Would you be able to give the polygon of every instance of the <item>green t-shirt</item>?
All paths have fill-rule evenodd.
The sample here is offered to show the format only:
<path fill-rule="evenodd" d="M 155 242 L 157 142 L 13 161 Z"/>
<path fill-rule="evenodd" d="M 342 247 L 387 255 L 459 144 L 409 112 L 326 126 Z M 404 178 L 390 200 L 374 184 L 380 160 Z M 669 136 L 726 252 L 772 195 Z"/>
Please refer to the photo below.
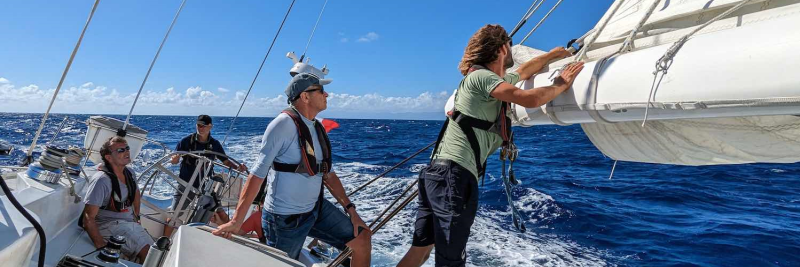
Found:
<path fill-rule="evenodd" d="M 486 69 L 479 69 L 467 75 L 460 83 L 454 103 L 457 110 L 466 115 L 483 120 L 492 121 L 496 120 L 502 102 L 489 95 L 497 86 L 504 82 L 515 84 L 519 81 L 520 77 L 518 73 L 514 72 L 507 73 L 505 77 L 501 79 L 496 73 Z M 451 121 L 448 126 L 439 147 L 438 153 L 434 152 L 433 159 L 446 159 L 454 161 L 471 172 L 478 178 L 478 168 L 475 164 L 474 155 L 466 136 L 457 124 Z M 488 156 L 495 152 L 502 144 L 502 138 L 497 134 L 478 129 L 474 129 L 480 148 L 481 162 L 485 162 Z"/>

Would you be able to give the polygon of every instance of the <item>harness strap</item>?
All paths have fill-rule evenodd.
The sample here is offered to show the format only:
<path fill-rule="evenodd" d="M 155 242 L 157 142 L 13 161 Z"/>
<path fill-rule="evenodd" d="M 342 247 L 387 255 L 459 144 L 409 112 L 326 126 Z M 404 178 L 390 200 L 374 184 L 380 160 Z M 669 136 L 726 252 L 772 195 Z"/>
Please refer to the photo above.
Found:
<path fill-rule="evenodd" d="M 319 166 L 317 166 L 315 154 L 314 155 L 313 139 L 309 130 L 302 121 L 298 112 L 292 108 L 288 108 L 281 112 L 290 116 L 295 125 L 298 132 L 298 142 L 301 152 L 301 161 L 297 164 L 290 164 L 282 165 L 282 163 L 277 162 L 273 162 L 274 169 L 277 171 L 303 173 L 307 173 L 311 176 L 316 175 L 319 171 Z M 277 169 L 282 167 L 282 170 Z M 315 131 L 316 129 L 316 122 L 315 124 Z M 297 165 L 295 167 L 290 165 Z"/>
<path fill-rule="evenodd" d="M 313 148 L 314 149 L 312 136 L 310 131 L 302 121 L 301 116 L 296 110 L 290 107 L 281 112 L 290 116 L 295 125 L 298 133 L 298 142 L 301 152 L 301 159 L 299 163 L 293 164 L 273 161 L 272 169 L 278 172 L 303 173 L 313 176 L 320 173 L 324 175 L 331 171 L 332 165 L 332 154 L 330 141 L 324 128 L 320 122 L 315 121 L 314 126 L 320 145 L 323 158 L 321 164 L 317 164 Z M 263 182 L 256 197 L 252 204 L 260 204 L 266 194 L 266 182 Z M 322 200 L 324 184 L 320 189 L 320 198 Z"/>
<path fill-rule="evenodd" d="M 136 185 L 133 179 L 132 174 L 128 168 L 125 168 L 123 172 L 126 180 L 126 187 L 128 191 L 128 195 L 127 199 L 123 203 L 121 193 L 121 188 L 119 183 L 118 178 L 114 173 L 106 170 L 102 170 L 109 178 L 112 184 L 112 194 L 109 198 L 109 202 L 105 205 L 100 207 L 101 209 L 108 210 L 116 212 L 121 212 L 126 208 L 131 206 L 136 193 Z"/>
<path fill-rule="evenodd" d="M 479 177 L 483 179 L 485 172 L 485 162 L 481 163 L 480 151 L 481 151 L 477 137 L 473 128 L 475 126 L 469 123 L 469 121 L 479 120 L 473 118 L 474 120 L 467 119 L 463 119 L 456 121 L 452 116 L 449 118 L 454 120 L 465 135 L 470 145 L 474 158 Z M 461 118 L 471 118 L 462 114 Z"/>
<path fill-rule="evenodd" d="M 275 161 L 273 164 L 273 170 L 281 172 L 304 173 L 306 169 L 302 169 L 303 164 L 293 164 L 283 163 Z M 325 164 L 315 164 L 316 166 L 310 170 L 316 173 L 326 173 Z"/>
<path fill-rule="evenodd" d="M 465 114 L 459 111 L 454 107 L 447 115 L 448 119 L 446 119 L 441 129 L 432 155 L 436 154 L 450 121 L 453 120 L 459 127 L 466 136 L 473 154 L 478 174 L 482 181 L 485 176 L 486 161 L 481 162 L 481 149 L 477 137 L 473 128 L 500 135 L 503 141 L 503 147 L 508 146 L 511 141 L 510 119 L 506 116 L 509 104 L 506 102 L 501 102 L 497 117 L 494 122 L 489 121 L 473 117 Z M 473 72 L 485 68 L 478 65 L 473 65 L 468 72 L 467 76 Z"/>

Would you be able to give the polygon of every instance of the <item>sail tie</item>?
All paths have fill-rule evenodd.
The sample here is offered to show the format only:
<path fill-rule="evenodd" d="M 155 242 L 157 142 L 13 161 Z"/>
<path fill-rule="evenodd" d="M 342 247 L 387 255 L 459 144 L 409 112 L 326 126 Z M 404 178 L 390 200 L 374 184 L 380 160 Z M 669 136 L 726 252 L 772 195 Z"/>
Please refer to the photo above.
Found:
<path fill-rule="evenodd" d="M 247 92 L 244 97 L 240 106 L 235 116 L 231 122 L 229 127 L 221 144 L 224 145 L 229 135 L 232 131 L 236 121 L 249 95 L 252 90 L 269 55 L 285 23 L 296 0 L 293 0 L 290 4 L 286 13 L 269 47 L 267 52 L 264 57 L 255 75 Z"/>

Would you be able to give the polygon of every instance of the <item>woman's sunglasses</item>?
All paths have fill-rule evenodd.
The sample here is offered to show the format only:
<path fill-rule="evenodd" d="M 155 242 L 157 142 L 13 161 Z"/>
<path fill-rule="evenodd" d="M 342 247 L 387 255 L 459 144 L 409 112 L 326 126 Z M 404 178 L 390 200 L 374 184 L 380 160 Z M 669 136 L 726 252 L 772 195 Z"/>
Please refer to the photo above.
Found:
<path fill-rule="evenodd" d="M 128 151 L 130 151 L 130 147 L 128 146 L 127 146 L 123 148 L 119 148 L 115 150 L 118 153 L 122 153 Z"/>

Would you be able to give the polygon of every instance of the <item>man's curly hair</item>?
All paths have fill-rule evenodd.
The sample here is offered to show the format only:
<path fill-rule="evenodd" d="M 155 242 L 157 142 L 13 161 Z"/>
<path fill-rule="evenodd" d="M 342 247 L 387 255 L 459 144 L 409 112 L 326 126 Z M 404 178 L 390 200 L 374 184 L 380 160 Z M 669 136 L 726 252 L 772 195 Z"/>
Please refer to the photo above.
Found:
<path fill-rule="evenodd" d="M 503 27 L 499 25 L 486 25 L 478 30 L 470 39 L 468 43 L 461 61 L 459 64 L 459 69 L 462 75 L 466 75 L 471 67 L 474 65 L 485 65 L 494 61 L 498 57 L 497 53 L 501 47 L 510 42 L 510 38 Z"/>

